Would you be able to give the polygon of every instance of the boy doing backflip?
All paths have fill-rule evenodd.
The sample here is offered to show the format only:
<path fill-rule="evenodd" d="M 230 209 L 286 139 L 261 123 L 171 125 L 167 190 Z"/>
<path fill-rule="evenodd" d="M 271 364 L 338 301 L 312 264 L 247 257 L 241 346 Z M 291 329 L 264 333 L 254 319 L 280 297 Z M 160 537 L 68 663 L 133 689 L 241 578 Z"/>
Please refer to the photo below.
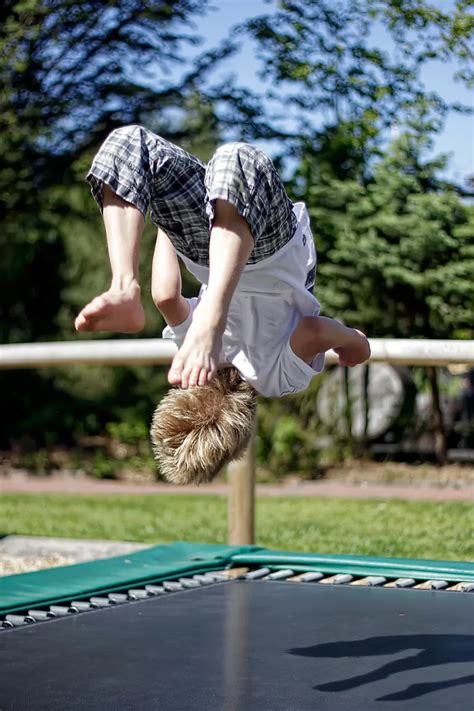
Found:
<path fill-rule="evenodd" d="M 168 375 L 170 384 L 181 386 L 164 397 L 155 413 L 152 429 L 153 446 L 163 474 L 178 483 L 208 481 L 224 464 L 242 451 L 252 431 L 256 393 L 266 396 L 280 396 L 304 390 L 314 375 L 323 370 L 325 350 L 335 349 L 341 365 L 354 366 L 370 358 L 370 347 L 364 334 L 320 315 L 320 305 L 312 292 L 316 267 L 316 255 L 305 205 L 291 203 L 270 159 L 258 149 L 245 143 L 229 143 L 218 149 L 207 166 L 188 153 L 138 125 L 114 130 L 100 149 L 87 176 L 95 198 L 103 212 L 112 276 L 111 288 L 85 306 L 75 321 L 77 331 L 139 332 L 145 324 L 138 280 L 138 260 L 141 236 L 148 208 L 158 231 L 153 263 L 152 298 L 168 324 L 162 337 L 174 339 L 178 347 Z M 198 298 L 186 299 L 182 296 L 178 255 L 202 285 Z"/>

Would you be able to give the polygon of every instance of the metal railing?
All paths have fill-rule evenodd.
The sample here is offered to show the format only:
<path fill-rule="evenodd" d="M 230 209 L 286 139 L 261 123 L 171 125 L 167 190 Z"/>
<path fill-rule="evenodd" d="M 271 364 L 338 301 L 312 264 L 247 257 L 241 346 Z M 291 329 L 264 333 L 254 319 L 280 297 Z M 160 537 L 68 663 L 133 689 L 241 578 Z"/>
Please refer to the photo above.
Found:
<path fill-rule="evenodd" d="M 82 340 L 66 342 L 10 344 L 0 346 L 0 369 L 56 367 L 72 365 L 126 365 L 149 364 L 161 365 L 170 363 L 176 351 L 176 347 L 172 341 L 160 339 L 122 339 L 118 340 Z M 400 339 L 370 339 L 372 353 L 370 362 L 384 362 L 394 364 L 421 365 L 446 365 L 459 363 L 474 364 L 474 340 L 422 340 Z M 337 355 L 330 350 L 326 356 L 327 363 L 337 363 Z"/>
<path fill-rule="evenodd" d="M 121 340 L 81 340 L 69 342 L 0 345 L 0 369 L 45 368 L 78 365 L 105 365 L 112 366 L 145 364 L 164 365 L 170 363 L 176 351 L 176 346 L 170 341 L 159 339 L 125 339 Z M 452 364 L 474 365 L 474 341 L 386 339 L 370 339 L 372 353 L 370 362 L 426 366 L 444 366 Z M 254 542 L 255 522 L 255 442 L 254 438 L 241 460 L 232 463 L 227 467 L 230 486 L 228 505 L 228 535 L 230 544 L 250 544 Z M 337 363 L 337 355 L 331 351 L 326 356 L 327 364 Z"/>

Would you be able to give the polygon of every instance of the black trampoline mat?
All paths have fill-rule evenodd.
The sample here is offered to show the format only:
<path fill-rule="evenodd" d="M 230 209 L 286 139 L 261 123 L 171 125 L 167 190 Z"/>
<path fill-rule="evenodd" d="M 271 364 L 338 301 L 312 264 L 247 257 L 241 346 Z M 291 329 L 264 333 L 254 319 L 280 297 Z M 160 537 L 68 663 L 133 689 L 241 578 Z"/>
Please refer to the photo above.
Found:
<path fill-rule="evenodd" d="M 66 617 L 0 633 L 0 711 L 113 710 L 158 709 L 162 711 L 270 711 L 404 709 L 472 709 L 474 697 L 474 594 L 333 586 L 284 582 L 233 581 Z"/>

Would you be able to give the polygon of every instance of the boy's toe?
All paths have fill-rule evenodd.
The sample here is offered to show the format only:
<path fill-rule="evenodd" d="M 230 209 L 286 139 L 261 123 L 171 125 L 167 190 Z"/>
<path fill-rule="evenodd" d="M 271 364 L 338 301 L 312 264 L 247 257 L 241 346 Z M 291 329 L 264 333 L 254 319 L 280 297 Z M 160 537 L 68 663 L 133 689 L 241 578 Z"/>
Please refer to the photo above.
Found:
<path fill-rule="evenodd" d="M 91 330 L 91 320 L 82 311 L 77 317 L 75 321 L 75 327 L 77 331 L 86 331 Z"/>
<path fill-rule="evenodd" d="M 185 373 L 185 366 L 184 362 L 178 353 L 173 360 L 168 375 L 168 381 L 173 385 L 180 385 L 187 388 L 188 382 L 189 373 Z"/>
<path fill-rule="evenodd" d="M 177 385 L 181 384 L 182 377 L 181 376 L 181 372 L 176 370 L 177 369 L 170 369 L 169 373 L 168 374 L 168 382 L 172 385 Z"/>
<path fill-rule="evenodd" d="M 200 381 L 201 368 L 199 367 L 194 367 L 190 372 L 188 382 L 189 386 L 192 387 L 202 383 Z"/>

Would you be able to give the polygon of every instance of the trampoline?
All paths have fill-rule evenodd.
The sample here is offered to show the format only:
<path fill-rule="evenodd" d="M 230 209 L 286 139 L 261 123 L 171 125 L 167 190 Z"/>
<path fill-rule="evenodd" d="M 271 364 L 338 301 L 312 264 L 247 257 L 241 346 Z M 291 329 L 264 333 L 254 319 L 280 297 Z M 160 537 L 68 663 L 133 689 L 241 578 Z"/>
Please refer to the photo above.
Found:
<path fill-rule="evenodd" d="M 0 579 L 0 707 L 1 711 L 158 709 L 162 710 L 295 711 L 314 709 L 430 709 L 472 708 L 474 696 L 474 594 L 474 564 L 462 563 L 315 555 L 273 551 L 255 547 L 208 546 L 178 543 L 150 548 L 135 554 Z"/>

